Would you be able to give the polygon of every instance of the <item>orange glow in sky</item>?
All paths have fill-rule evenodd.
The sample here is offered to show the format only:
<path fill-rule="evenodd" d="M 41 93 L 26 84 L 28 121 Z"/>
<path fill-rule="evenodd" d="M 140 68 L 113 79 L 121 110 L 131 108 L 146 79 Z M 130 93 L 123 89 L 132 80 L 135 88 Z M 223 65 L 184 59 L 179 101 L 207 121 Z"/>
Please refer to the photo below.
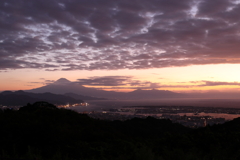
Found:
<path fill-rule="evenodd" d="M 236 85 L 232 84 L 228 85 L 204 85 L 205 81 L 214 82 L 221 82 L 238 83 L 240 79 L 240 65 L 236 64 L 222 64 L 220 65 L 200 65 L 181 67 L 175 67 L 156 69 L 132 70 L 113 70 L 73 71 L 57 71 L 53 72 L 49 71 L 28 69 L 16 70 L 12 70 L 5 72 L 0 72 L 0 79 L 1 83 L 0 86 L 1 90 L 24 90 L 36 88 L 46 85 L 46 80 L 50 80 L 55 81 L 60 78 L 65 78 L 71 81 L 77 81 L 77 79 L 87 79 L 90 77 L 117 76 L 130 76 L 132 80 L 137 80 L 141 82 L 149 82 L 154 85 L 147 84 L 145 87 L 141 86 L 131 86 L 127 85 L 121 86 L 100 86 L 83 85 L 87 87 L 104 88 L 108 90 L 122 91 L 125 92 L 134 90 L 138 88 L 149 89 L 169 90 L 173 91 L 182 92 L 200 91 L 217 90 L 239 90 L 240 85 Z"/>

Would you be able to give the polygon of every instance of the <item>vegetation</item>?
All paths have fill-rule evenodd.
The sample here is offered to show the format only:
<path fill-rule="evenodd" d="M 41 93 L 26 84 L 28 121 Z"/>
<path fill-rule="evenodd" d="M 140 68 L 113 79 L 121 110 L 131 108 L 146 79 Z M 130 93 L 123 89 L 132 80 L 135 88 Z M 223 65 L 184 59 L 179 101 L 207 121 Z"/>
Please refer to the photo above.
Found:
<path fill-rule="evenodd" d="M 84 101 L 79 99 L 75 99 L 71 97 L 63 95 L 54 94 L 49 92 L 43 93 L 35 93 L 25 92 L 20 90 L 18 91 L 13 92 L 11 91 L 5 91 L 0 93 L 0 105 L 13 106 L 21 106 L 26 104 L 27 103 L 33 103 L 37 101 L 47 101 L 54 104 L 58 104 L 63 105 L 68 104 L 83 103 Z"/>
<path fill-rule="evenodd" d="M 65 109 L 60 109 L 46 102 L 39 102 L 32 105 L 30 104 L 19 109 L 19 111 L 7 110 L 0 110 L 0 159 L 6 159 L 10 160 L 21 159 L 35 159 L 74 160 L 78 159 L 89 160 L 170 160 L 174 159 L 195 160 L 211 160 L 240 159 L 240 120 L 239 118 L 221 125 L 208 126 L 204 128 L 194 129 L 187 128 L 179 124 L 175 124 L 168 120 L 161 120 L 150 117 L 143 119 L 136 118 L 125 121 L 110 121 L 93 119 L 83 114 L 79 114 L 73 111 Z"/>

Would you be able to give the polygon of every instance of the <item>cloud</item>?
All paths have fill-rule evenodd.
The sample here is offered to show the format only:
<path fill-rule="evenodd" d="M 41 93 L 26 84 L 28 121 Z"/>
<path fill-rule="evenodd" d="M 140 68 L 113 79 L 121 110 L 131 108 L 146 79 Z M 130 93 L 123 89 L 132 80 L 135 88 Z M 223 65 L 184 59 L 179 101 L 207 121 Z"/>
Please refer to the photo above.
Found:
<path fill-rule="evenodd" d="M 133 77 L 131 76 L 104 76 L 102 77 L 90 77 L 87 79 L 78 79 L 77 83 L 82 85 L 93 86 L 112 86 L 110 87 L 117 86 L 129 86 L 127 87 L 136 86 L 145 86 L 150 84 L 151 86 L 151 82 L 145 81 L 133 80 Z"/>
<path fill-rule="evenodd" d="M 46 85 L 51 84 L 55 82 L 55 80 L 47 80 L 44 78 L 39 78 L 40 81 L 35 82 L 37 81 L 33 82 L 29 82 L 27 83 L 33 84 L 37 84 Z M 27 85 L 30 86 L 35 86 L 33 85 Z"/>
<path fill-rule="evenodd" d="M 101 89 L 143 89 L 149 89 L 168 88 L 191 88 L 194 86 L 190 85 L 167 85 L 158 83 L 154 83 L 149 81 L 145 81 L 135 80 L 135 78 L 131 76 L 105 76 L 101 77 L 97 76 L 95 77 L 91 77 L 84 79 L 78 79 L 75 83 L 89 87 L 95 87 Z"/>
<path fill-rule="evenodd" d="M 213 81 L 199 81 L 204 83 L 205 84 L 201 84 L 197 86 L 222 86 L 226 85 L 231 86 L 231 85 L 236 86 L 240 86 L 240 82 L 227 82 Z"/>
<path fill-rule="evenodd" d="M 204 0 L 131 0 L 116 0 L 112 1 L 108 0 L 103 0 L 99 1 L 95 0 L 50 0 L 46 1 L 38 0 L 31 1 L 19 0 L 8 1 L 2 0 L 0 4 L 0 70 L 28 68 L 43 68 L 47 71 L 63 70 L 94 70 L 141 69 L 183 66 L 209 64 L 240 63 L 240 57 L 239 53 L 240 47 L 240 41 L 239 36 L 240 30 L 239 26 L 240 2 L 231 0 L 218 0 L 214 1 Z"/>

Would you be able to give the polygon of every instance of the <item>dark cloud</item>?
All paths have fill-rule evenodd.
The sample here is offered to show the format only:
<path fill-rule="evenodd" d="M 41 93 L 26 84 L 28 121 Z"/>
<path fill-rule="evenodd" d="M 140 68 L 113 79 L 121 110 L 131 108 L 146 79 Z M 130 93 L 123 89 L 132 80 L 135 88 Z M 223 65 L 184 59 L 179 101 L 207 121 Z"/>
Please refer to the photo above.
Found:
<path fill-rule="evenodd" d="M 240 63 L 240 40 L 239 36 L 240 30 L 239 26 L 240 2 L 233 0 L 132 0 L 48 0 L 49 1 L 37 0 L 32 1 L 24 0 L 2 0 L 0 3 L 0 70 L 24 68 L 45 68 L 46 71 L 65 70 L 130 69 L 140 69 L 207 64 Z"/>
<path fill-rule="evenodd" d="M 205 87 L 212 86 L 210 87 L 219 86 L 240 86 L 240 82 L 229 82 L 213 81 L 208 81 L 202 80 L 204 81 L 189 81 L 194 85 L 189 85 L 189 82 L 179 82 L 178 83 L 183 85 L 167 85 L 156 83 L 148 83 L 150 84 L 149 86 L 137 87 L 131 87 L 128 89 L 137 89 L 139 88 L 144 89 L 161 88 L 190 88 L 201 87 Z M 115 88 L 118 89 L 122 89 L 120 88 Z"/>
<path fill-rule="evenodd" d="M 240 86 L 240 82 L 227 82 L 213 81 L 200 81 L 205 84 L 198 85 L 200 86 L 222 86 L 226 85 L 230 86 L 231 85 L 236 86 Z"/>
<path fill-rule="evenodd" d="M 134 80 L 133 77 L 129 76 L 105 76 L 103 77 L 90 77 L 86 79 L 78 79 L 77 83 L 78 83 L 82 85 L 93 86 L 142 86 L 151 85 L 151 82 L 145 81 Z"/>
<path fill-rule="evenodd" d="M 35 85 L 40 84 L 40 85 L 48 85 L 48 84 L 51 84 L 55 82 L 54 80 L 47 80 L 45 78 L 39 78 L 40 81 L 37 82 L 27 82 L 34 85 L 27 85 L 27 86 L 35 86 Z M 34 84 L 35 84 L 35 85 Z"/>
<path fill-rule="evenodd" d="M 59 71 L 59 69 L 45 69 L 45 71 Z"/>
<path fill-rule="evenodd" d="M 184 84 L 189 82 L 178 82 L 183 85 L 167 85 L 158 83 L 154 83 L 149 81 L 145 81 L 135 80 L 135 78 L 131 76 L 104 76 L 102 77 L 91 77 L 84 79 L 79 79 L 75 82 L 73 83 L 78 83 L 78 84 L 90 87 L 95 87 L 101 89 L 148 89 L 167 88 L 190 88 L 202 86 L 208 86 L 208 83 L 199 85 L 199 83 L 204 83 L 208 81 L 193 81 L 189 83 L 193 83 L 195 85 Z"/>
<path fill-rule="evenodd" d="M 228 8 L 229 7 L 233 6 L 232 2 L 234 1 L 226 0 L 215 0 L 213 1 L 205 0 L 200 2 L 198 11 L 197 15 L 201 17 L 202 16 L 206 17 L 211 16 L 215 16 L 219 14 L 220 13 L 226 12 Z"/>
<path fill-rule="evenodd" d="M 168 87 L 175 87 L 177 86 L 172 86 L 162 85 L 158 83 L 153 83 L 149 81 L 144 81 L 136 80 L 134 77 L 130 76 L 105 76 L 101 77 L 90 77 L 86 79 L 78 79 L 78 81 L 73 83 L 79 83 L 77 84 L 84 85 L 90 87 L 95 87 L 101 89 L 141 89 L 152 89 Z M 181 85 L 180 87 L 182 87 Z"/>
<path fill-rule="evenodd" d="M 27 83 L 36 84 L 47 85 L 55 82 L 55 80 L 47 80 L 43 78 L 40 78 L 40 81 L 36 82 L 29 82 Z M 30 86 L 30 85 L 29 84 L 29 86 Z"/>

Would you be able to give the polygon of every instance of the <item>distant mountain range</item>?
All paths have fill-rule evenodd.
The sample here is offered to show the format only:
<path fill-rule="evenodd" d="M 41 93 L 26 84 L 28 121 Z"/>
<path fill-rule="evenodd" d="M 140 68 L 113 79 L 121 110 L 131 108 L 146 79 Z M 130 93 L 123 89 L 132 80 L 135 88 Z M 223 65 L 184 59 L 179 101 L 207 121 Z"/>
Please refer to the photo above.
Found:
<path fill-rule="evenodd" d="M 130 97 L 134 99 L 152 99 L 169 98 L 182 98 L 187 96 L 185 94 L 177 93 L 171 91 L 165 90 L 158 90 L 154 89 L 150 90 L 143 90 L 139 89 L 131 92 L 126 93 L 127 97 Z"/>
<path fill-rule="evenodd" d="M 171 98 L 181 98 L 186 96 L 185 94 L 177 93 L 165 90 L 155 90 L 157 89 L 149 90 L 140 90 L 140 89 L 130 92 L 126 93 L 122 92 L 109 91 L 101 90 L 93 88 L 88 88 L 81 85 L 75 82 L 72 82 L 64 78 L 61 78 L 55 82 L 42 87 L 30 90 L 26 92 L 40 93 L 50 92 L 56 94 L 63 94 L 74 98 L 81 97 L 82 99 L 91 100 L 91 98 L 96 99 L 102 98 L 113 99 L 150 99 Z"/>
<path fill-rule="evenodd" d="M 75 99 L 69 96 L 56 94 L 50 93 L 49 92 L 43 93 L 33 93 L 21 91 L 11 92 L 13 91 L 5 91 L 0 93 L 0 104 L 3 105 L 15 105 L 13 106 L 21 105 L 25 105 L 28 103 L 33 103 L 37 101 L 46 101 L 50 103 L 57 104 L 64 104 L 71 103 L 69 104 L 77 103 L 81 103 L 85 101 L 79 99 Z"/>
<path fill-rule="evenodd" d="M 174 98 L 204 98 L 210 99 L 208 98 L 217 99 L 239 99 L 240 95 L 239 93 L 233 92 L 217 92 L 219 91 L 199 93 L 198 92 L 192 93 L 178 93 L 166 90 L 159 90 L 155 89 L 149 90 L 144 90 L 138 89 L 131 92 L 126 92 L 128 93 L 123 92 L 107 91 L 99 89 L 93 88 L 85 87 L 81 85 L 76 82 L 72 82 L 64 78 L 61 78 L 53 83 L 52 83 L 45 86 L 29 90 L 26 90 L 26 92 L 37 93 L 44 93 L 49 92 L 55 94 L 59 94 L 71 97 L 75 99 L 88 100 L 94 100 L 115 99 L 121 100 L 123 99 L 128 100 L 149 99 L 153 99 Z"/>
<path fill-rule="evenodd" d="M 186 98 L 200 98 L 206 99 L 204 98 L 211 99 L 209 98 L 216 99 L 239 99 L 239 93 L 210 92 L 204 93 L 191 93 L 187 94 L 177 93 L 171 91 L 165 90 L 158 90 L 154 89 L 150 90 L 143 90 L 139 89 L 134 91 L 125 93 L 126 92 L 119 92 L 100 90 L 95 88 L 91 88 L 85 87 L 75 82 L 72 82 L 64 78 L 61 78 L 55 82 L 42 87 L 26 91 L 14 91 L 16 92 L 9 91 L 5 91 L 0 94 L 0 104 L 5 105 L 25 105 L 28 103 L 33 103 L 37 101 L 46 101 L 50 103 L 57 104 L 76 103 L 80 103 L 84 101 L 95 100 L 104 100 L 108 99 L 117 100 L 142 100 L 151 99 Z"/>

